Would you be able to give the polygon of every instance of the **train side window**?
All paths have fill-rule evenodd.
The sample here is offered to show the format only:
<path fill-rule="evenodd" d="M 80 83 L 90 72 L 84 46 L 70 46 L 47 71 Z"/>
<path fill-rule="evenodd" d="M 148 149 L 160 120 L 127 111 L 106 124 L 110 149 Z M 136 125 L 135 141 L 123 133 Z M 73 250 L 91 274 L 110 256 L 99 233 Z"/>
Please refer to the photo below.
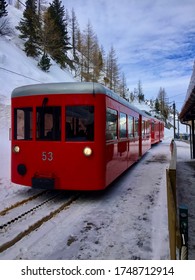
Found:
<path fill-rule="evenodd" d="M 139 136 L 139 119 L 135 118 L 135 122 L 134 131 L 134 136 L 137 137 Z"/>
<path fill-rule="evenodd" d="M 32 108 L 28 107 L 29 108 L 20 108 L 14 109 L 14 139 L 17 140 L 32 140 Z"/>
<path fill-rule="evenodd" d="M 152 120 L 151 127 L 151 131 L 154 132 L 155 130 L 155 124 Z"/>
<path fill-rule="evenodd" d="M 61 107 L 55 106 L 50 106 L 48 107 L 37 107 L 36 111 L 37 115 L 36 140 L 55 141 L 59 141 L 61 138 Z"/>
<path fill-rule="evenodd" d="M 94 106 L 87 106 L 89 105 L 84 106 L 80 106 L 76 105 L 78 106 L 66 106 L 66 120 L 65 133 L 66 141 L 94 141 Z"/>
<path fill-rule="evenodd" d="M 146 121 L 142 120 L 142 136 L 146 135 L 145 134 L 145 122 Z"/>
<path fill-rule="evenodd" d="M 118 118 L 117 111 L 109 108 L 107 108 L 106 111 L 106 140 L 112 140 L 117 139 L 117 132 L 118 122 Z"/>
<path fill-rule="evenodd" d="M 150 132 L 150 121 L 148 121 L 150 120 L 146 121 L 146 133 L 147 135 L 150 134 L 151 130 Z"/>
<path fill-rule="evenodd" d="M 134 136 L 134 117 L 130 116 L 128 116 L 128 136 L 129 138 L 133 138 Z"/>
<path fill-rule="evenodd" d="M 119 132 L 120 138 L 126 138 L 127 136 L 127 115 L 125 113 L 121 113 L 120 111 L 120 128 Z"/>

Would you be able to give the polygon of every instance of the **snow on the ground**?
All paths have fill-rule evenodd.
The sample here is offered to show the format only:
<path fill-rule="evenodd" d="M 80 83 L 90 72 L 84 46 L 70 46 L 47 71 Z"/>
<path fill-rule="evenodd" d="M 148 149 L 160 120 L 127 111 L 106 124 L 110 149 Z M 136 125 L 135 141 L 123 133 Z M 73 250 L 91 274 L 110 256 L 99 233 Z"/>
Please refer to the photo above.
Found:
<path fill-rule="evenodd" d="M 188 259 L 191 260 L 195 260 L 195 160 L 193 159 L 189 160 L 190 156 L 190 153 L 189 148 L 186 144 L 186 146 L 181 142 L 177 142 L 178 156 L 177 167 L 176 172 L 177 170 L 177 184 L 176 182 L 177 190 L 177 200 L 178 210 L 180 206 L 188 209 Z"/>

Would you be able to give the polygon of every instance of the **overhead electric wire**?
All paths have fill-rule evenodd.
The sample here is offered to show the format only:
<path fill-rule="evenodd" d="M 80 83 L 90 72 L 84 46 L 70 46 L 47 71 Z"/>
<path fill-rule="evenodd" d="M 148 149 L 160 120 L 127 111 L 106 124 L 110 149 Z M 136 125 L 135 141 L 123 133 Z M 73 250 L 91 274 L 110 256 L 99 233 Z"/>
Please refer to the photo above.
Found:
<path fill-rule="evenodd" d="M 3 70 L 11 73 L 16 75 L 21 76 L 34 81 L 41 83 L 41 81 L 37 80 L 22 74 L 16 72 L 2 67 L 0 67 L 0 70 Z"/>

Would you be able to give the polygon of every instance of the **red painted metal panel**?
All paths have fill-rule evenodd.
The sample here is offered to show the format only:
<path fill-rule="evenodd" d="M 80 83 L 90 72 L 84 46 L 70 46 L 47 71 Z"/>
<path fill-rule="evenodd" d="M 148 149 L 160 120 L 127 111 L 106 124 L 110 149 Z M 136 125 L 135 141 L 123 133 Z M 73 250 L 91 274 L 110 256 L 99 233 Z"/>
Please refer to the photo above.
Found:
<path fill-rule="evenodd" d="M 60 96 L 52 95 L 49 96 L 48 106 L 61 106 L 65 108 L 66 105 L 75 105 L 79 104 L 86 105 L 86 104 L 95 106 L 95 124 L 96 122 L 94 141 L 90 142 L 65 142 L 65 129 L 62 129 L 62 141 L 36 141 L 36 119 L 35 106 L 41 106 L 44 96 L 17 97 L 12 100 L 12 107 L 15 108 L 29 107 L 29 104 L 33 105 L 34 110 L 33 115 L 33 129 L 34 131 L 32 140 L 14 140 L 14 135 L 12 135 L 12 147 L 16 146 L 16 145 L 20 147 L 20 152 L 16 153 L 12 152 L 12 181 L 19 184 L 31 186 L 32 177 L 51 177 L 55 179 L 55 188 L 60 189 L 79 189 L 92 190 L 105 188 L 105 115 L 105 95 L 78 95 L 58 95 Z M 17 173 L 17 166 L 20 164 L 24 164 L 27 170 L 26 174 L 22 176 Z M 88 145 L 93 151 L 91 156 L 89 157 L 84 156 L 83 149 Z M 62 112 L 62 128 L 65 128 L 65 114 L 63 109 Z M 14 125 L 12 122 L 12 126 L 14 129 Z"/>

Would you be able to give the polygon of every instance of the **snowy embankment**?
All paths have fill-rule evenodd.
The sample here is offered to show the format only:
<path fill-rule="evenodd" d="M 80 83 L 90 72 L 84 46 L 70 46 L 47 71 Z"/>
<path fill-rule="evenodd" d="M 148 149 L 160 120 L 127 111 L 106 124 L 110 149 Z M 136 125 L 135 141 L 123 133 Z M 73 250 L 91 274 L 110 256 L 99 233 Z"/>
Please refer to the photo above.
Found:
<path fill-rule="evenodd" d="M 60 82 L 70 82 L 75 81 L 72 74 L 67 70 L 62 70 L 52 59 L 51 61 L 52 65 L 48 74 L 37 67 L 38 60 L 26 56 L 23 50 L 24 41 L 18 38 L 18 32 L 15 28 L 18 24 L 22 16 L 22 11 L 19 10 L 8 4 L 8 15 L 10 26 L 13 30 L 13 35 L 9 37 L 0 37 L 0 86 L 1 84 L 0 93 L 0 103 L 3 99 L 4 103 L 10 104 L 10 99 L 11 93 L 14 88 L 24 85 L 29 84 L 41 83 Z"/>

